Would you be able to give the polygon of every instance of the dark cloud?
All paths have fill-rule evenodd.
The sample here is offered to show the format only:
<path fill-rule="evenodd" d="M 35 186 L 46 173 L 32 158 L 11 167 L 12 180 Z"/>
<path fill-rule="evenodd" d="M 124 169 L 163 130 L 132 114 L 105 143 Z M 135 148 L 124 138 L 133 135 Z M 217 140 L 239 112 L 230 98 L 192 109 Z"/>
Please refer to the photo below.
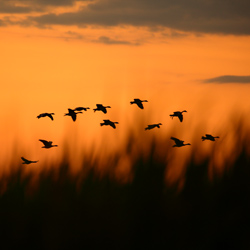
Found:
<path fill-rule="evenodd" d="M 89 1 L 87 0 L 0 0 L 0 13 L 11 14 L 25 13 L 29 13 L 34 11 L 39 12 L 43 12 L 45 11 L 47 7 L 60 7 L 73 6 L 76 2 L 83 1 Z"/>
<path fill-rule="evenodd" d="M 246 84 L 250 83 L 250 76 L 244 76 L 228 75 L 222 75 L 224 76 L 214 77 L 216 78 L 211 78 L 203 80 L 204 83 L 222 83 L 220 84 L 225 83 L 242 83 Z"/>
<path fill-rule="evenodd" d="M 183 31 L 207 33 L 217 33 L 241 35 L 250 35 L 250 17 L 249 13 L 250 5 L 250 1 L 246 0 L 231 1 L 225 0 L 167 0 L 105 0 L 97 0 L 80 9 L 78 12 L 70 12 L 57 15 L 55 14 L 48 14 L 30 18 L 29 21 L 33 21 L 38 25 L 51 25 L 55 24 L 62 25 L 75 25 L 79 26 L 86 25 L 112 26 L 127 25 L 138 26 L 155 27 L 160 26 Z M 64 1 L 71 2 L 70 0 Z"/>
<path fill-rule="evenodd" d="M 106 36 L 102 36 L 100 37 L 96 40 L 93 40 L 93 42 L 101 43 L 109 45 L 115 45 L 113 44 L 120 45 L 139 45 L 139 43 L 134 43 L 127 41 L 122 40 L 118 40 L 112 39 Z"/>
<path fill-rule="evenodd" d="M 0 13 L 13 14 L 23 13 L 27 13 L 31 12 L 33 8 L 29 6 L 19 6 L 15 4 L 15 1 L 8 1 L 8 0 L 6 1 L 0 0 Z"/>
<path fill-rule="evenodd" d="M 34 2 L 39 5 L 44 6 L 70 6 L 74 4 L 75 0 L 34 0 L 36 1 L 32 0 L 34 1 L 29 1 L 32 5 L 32 2 Z"/>

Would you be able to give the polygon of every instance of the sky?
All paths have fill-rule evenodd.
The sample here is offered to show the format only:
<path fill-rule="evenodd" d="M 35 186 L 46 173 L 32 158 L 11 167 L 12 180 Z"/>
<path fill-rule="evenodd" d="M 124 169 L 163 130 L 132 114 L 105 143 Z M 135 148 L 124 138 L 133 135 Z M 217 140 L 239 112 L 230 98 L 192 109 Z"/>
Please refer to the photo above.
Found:
<path fill-rule="evenodd" d="M 153 136 L 164 138 L 176 137 L 192 144 L 199 145 L 201 136 L 207 133 L 220 136 L 221 141 L 216 144 L 224 152 L 214 153 L 213 158 L 218 166 L 222 165 L 226 158 L 235 150 L 230 132 L 235 121 L 240 120 L 250 109 L 249 93 L 250 89 L 250 18 L 249 14 L 250 2 L 246 0 L 233 1 L 219 0 L 184 1 L 162 0 L 151 1 L 145 0 L 90 0 L 0 0 L 0 63 L 1 101 L 2 107 L 0 129 L 3 142 L 1 146 L 2 172 L 12 171 L 13 166 L 21 164 L 20 156 L 33 160 L 39 160 L 35 171 L 42 171 L 50 160 L 59 161 L 67 148 L 77 171 L 82 162 L 77 160 L 83 152 L 92 152 L 102 161 L 106 151 L 123 148 L 131 132 L 135 133 L 138 144 L 134 154 Z M 118 178 L 129 178 L 131 158 L 125 157 L 116 171 Z M 64 116 L 68 108 L 74 108 L 78 106 L 91 107 L 88 111 L 78 115 L 76 122 Z M 167 178 L 174 180 L 182 174 L 184 164 L 176 164 L 166 174 Z M 99 126 L 104 118 L 119 122 L 116 130 Z M 59 147 L 47 150 L 42 148 L 38 139 L 52 140 Z M 184 123 L 169 117 L 172 112 L 185 109 L 189 112 L 184 114 Z M 191 148 L 185 147 L 178 151 L 171 151 L 173 155 L 180 154 L 183 162 L 190 156 Z M 110 107 L 107 114 L 92 112 L 98 102 Z M 147 99 L 143 111 L 130 103 L 134 98 Z M 146 134 L 144 128 L 149 124 L 160 122 L 164 125 L 158 130 L 153 130 Z M 36 116 L 44 112 L 55 112 L 53 123 L 48 117 L 37 120 Z M 203 152 L 212 152 L 213 146 L 202 144 Z M 31 165 L 24 171 L 33 171 Z M 172 145 L 171 139 L 166 145 Z M 205 155 L 200 151 L 197 155 Z"/>

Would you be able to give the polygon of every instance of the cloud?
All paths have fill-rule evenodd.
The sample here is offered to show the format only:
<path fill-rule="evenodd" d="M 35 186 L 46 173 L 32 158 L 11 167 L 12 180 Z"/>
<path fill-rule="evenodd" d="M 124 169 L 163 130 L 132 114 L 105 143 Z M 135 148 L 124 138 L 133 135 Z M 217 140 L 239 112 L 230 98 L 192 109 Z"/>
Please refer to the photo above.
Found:
<path fill-rule="evenodd" d="M 5 24 L 0 18 L 0 27 L 3 26 L 5 26 Z"/>
<path fill-rule="evenodd" d="M 93 40 L 93 42 L 100 43 L 108 45 L 116 45 L 114 44 L 119 45 L 139 45 L 139 43 L 132 43 L 128 41 L 122 40 L 118 40 L 112 39 L 106 36 L 100 36 L 97 40 Z"/>
<path fill-rule="evenodd" d="M 89 1 L 87 0 L 0 0 L 0 13 L 11 14 L 29 13 L 34 11 L 39 12 L 43 12 L 49 7 L 60 7 L 73 6 L 76 2 L 80 2 Z"/>
<path fill-rule="evenodd" d="M 228 83 L 242 83 L 246 84 L 250 83 L 250 76 L 244 76 L 228 75 L 222 75 L 224 76 L 214 77 L 216 78 L 211 78 L 203 80 L 204 83 L 221 83 L 219 84 Z"/>
<path fill-rule="evenodd" d="M 77 39 L 82 40 L 84 38 L 80 33 L 71 31 L 67 31 L 69 32 L 65 32 L 66 37 L 63 37 L 67 40 L 72 39 Z"/>
<path fill-rule="evenodd" d="M 32 10 L 33 9 L 29 6 L 20 6 L 15 4 L 15 1 L 11 2 L 13 1 L 6 1 L 0 0 L 0 13 L 14 14 L 27 13 L 31 12 Z"/>
<path fill-rule="evenodd" d="M 81 8 L 75 12 L 70 12 L 59 14 L 47 14 L 36 17 L 30 17 L 28 20 L 37 24 L 35 25 L 75 25 L 80 27 L 84 25 L 114 26 L 129 25 L 136 26 L 155 27 L 160 26 L 178 30 L 191 32 L 216 33 L 242 35 L 250 35 L 250 17 L 249 13 L 250 5 L 250 1 L 242 0 L 235 1 L 219 0 L 178 0 L 180 1 L 172 0 L 125 0 L 96 0 Z M 64 0 L 67 2 L 72 2 L 69 0 Z"/>

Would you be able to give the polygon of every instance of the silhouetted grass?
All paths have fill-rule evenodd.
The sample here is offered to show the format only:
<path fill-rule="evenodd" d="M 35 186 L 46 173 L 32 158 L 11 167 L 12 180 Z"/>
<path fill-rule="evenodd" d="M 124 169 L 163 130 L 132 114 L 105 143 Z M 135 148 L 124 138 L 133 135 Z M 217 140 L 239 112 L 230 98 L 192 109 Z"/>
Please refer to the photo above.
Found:
<path fill-rule="evenodd" d="M 138 154 L 133 163 L 133 179 L 125 183 L 116 182 L 109 174 L 99 176 L 95 169 L 95 161 L 85 160 L 84 164 L 88 164 L 88 173 L 70 174 L 70 168 L 67 159 L 63 159 L 58 172 L 55 168 L 40 174 L 37 186 L 31 186 L 32 175 L 23 176 L 21 168 L 4 179 L 1 184 L 7 183 L 7 187 L 0 197 L 0 219 L 1 249 L 11 249 L 24 247 L 35 249 L 117 249 L 145 248 L 154 249 L 228 249 L 250 249 L 249 233 L 250 189 L 250 158 L 247 152 L 247 141 L 237 141 L 243 145 L 232 168 L 226 168 L 222 175 L 214 175 L 213 181 L 208 177 L 209 163 L 209 158 L 205 159 L 199 164 L 195 164 L 192 156 L 185 173 L 185 183 L 180 191 L 178 184 L 168 185 L 165 181 L 165 172 L 168 167 L 168 162 L 161 157 L 156 157 L 157 141 L 152 140 L 148 155 Z M 106 164 L 116 164 L 120 155 L 107 159 Z"/>

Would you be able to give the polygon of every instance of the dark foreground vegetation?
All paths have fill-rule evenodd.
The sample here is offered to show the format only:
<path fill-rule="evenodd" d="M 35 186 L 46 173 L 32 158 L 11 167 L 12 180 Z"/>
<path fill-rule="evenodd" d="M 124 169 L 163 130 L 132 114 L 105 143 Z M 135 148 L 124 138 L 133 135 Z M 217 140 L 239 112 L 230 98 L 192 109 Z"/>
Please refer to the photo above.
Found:
<path fill-rule="evenodd" d="M 124 249 L 246 249 L 250 249 L 250 157 L 248 153 L 249 149 L 249 134 L 244 134 L 242 129 L 235 129 L 238 152 L 233 165 L 225 168 L 224 173 L 219 176 L 215 175 L 212 181 L 208 177 L 209 160 L 205 159 L 198 165 L 191 159 L 186 169 L 185 176 L 185 182 L 181 190 L 175 185 L 169 186 L 165 181 L 165 172 L 168 165 L 165 161 L 154 156 L 156 150 L 153 143 L 147 157 L 138 157 L 133 166 L 133 180 L 122 184 L 105 175 L 101 177 L 94 171 L 95 167 L 86 161 L 83 164 L 83 170 L 88 167 L 89 171 L 80 173 L 73 177 L 69 172 L 67 160 L 63 160 L 58 172 L 52 166 L 51 171 L 42 173 L 39 178 L 37 187 L 30 185 L 33 176 L 23 177 L 23 165 L 14 172 L 0 180 L 0 188 L 5 191 L 0 194 L 0 249 Z M 115 160 L 104 163 L 108 164 L 115 164 Z"/>
<path fill-rule="evenodd" d="M 107 177 L 99 178 L 91 171 L 82 183 L 76 189 L 76 179 L 69 176 L 67 164 L 62 165 L 58 176 L 56 180 L 50 172 L 40 178 L 39 188 L 31 195 L 27 194 L 28 177 L 21 181 L 21 171 L 11 175 L 8 179 L 8 189 L 0 196 L 0 221 L 1 249 L 18 249 L 22 247 L 36 249 L 129 249 L 133 248 L 168 249 L 250 249 L 249 235 L 250 231 L 250 164 L 249 157 L 243 151 L 239 156 L 234 166 L 222 176 L 212 182 L 208 180 L 208 166 L 206 162 L 198 166 L 191 163 L 187 168 L 185 185 L 181 191 L 177 193 L 177 187 L 168 187 L 164 182 L 164 174 L 165 166 L 159 162 L 138 160 L 134 167 L 135 172 L 133 182 L 125 184 L 119 184 Z"/>

